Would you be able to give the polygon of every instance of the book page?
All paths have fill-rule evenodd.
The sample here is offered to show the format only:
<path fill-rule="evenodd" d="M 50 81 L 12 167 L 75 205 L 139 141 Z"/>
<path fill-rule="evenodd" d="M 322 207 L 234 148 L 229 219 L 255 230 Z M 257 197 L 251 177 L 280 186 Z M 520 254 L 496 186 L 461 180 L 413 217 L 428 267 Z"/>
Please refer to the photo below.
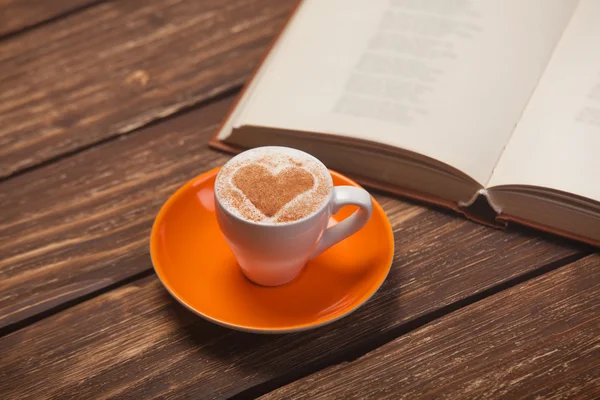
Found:
<path fill-rule="evenodd" d="M 542 186 L 572 193 L 600 201 L 600 0 L 582 0 L 561 40 L 508 145 L 490 181 L 490 186 L 517 184 Z"/>
<path fill-rule="evenodd" d="M 255 125 L 341 135 L 375 141 L 410 150 L 437 159 L 463 171 L 483 185 L 487 183 L 505 145 L 577 4 L 576 0 L 305 0 L 282 36 L 275 55 L 264 67 L 248 101 L 236 122 L 236 126 Z"/>

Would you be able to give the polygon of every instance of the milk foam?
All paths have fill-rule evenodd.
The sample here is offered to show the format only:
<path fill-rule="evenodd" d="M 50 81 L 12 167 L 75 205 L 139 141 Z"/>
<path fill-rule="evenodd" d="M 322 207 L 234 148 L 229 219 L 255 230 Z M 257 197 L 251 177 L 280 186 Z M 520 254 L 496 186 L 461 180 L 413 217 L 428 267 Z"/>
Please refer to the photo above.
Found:
<path fill-rule="evenodd" d="M 270 146 L 248 150 L 231 159 L 220 171 L 215 182 L 215 193 L 222 206 L 238 217 L 256 222 L 278 225 L 297 221 L 313 214 L 324 206 L 329 200 L 333 185 L 331 176 L 326 168 L 317 160 L 311 156 L 300 151 L 288 148 Z M 271 217 L 264 215 L 233 182 L 233 178 L 239 169 L 249 165 L 260 165 L 266 168 L 275 176 L 286 168 L 295 167 L 301 168 L 313 175 L 314 183 L 312 188 L 305 192 L 300 194 L 281 208 L 276 214 Z M 306 213 L 294 220 L 282 220 L 286 214 L 293 212 L 296 208 L 305 209 Z"/>

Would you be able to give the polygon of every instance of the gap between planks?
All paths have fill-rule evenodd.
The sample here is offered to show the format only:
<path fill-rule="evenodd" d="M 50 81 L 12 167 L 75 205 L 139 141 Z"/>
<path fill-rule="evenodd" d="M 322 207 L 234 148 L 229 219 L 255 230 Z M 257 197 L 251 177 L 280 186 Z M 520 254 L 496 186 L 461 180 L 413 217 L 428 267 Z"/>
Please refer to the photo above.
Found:
<path fill-rule="evenodd" d="M 106 137 L 64 153 L 16 171 L 9 175 L 4 177 L 0 177 L 0 183 L 6 181 L 13 179 L 53 164 L 60 161 L 84 152 L 94 147 L 115 141 L 161 123 L 165 123 L 169 120 L 199 109 L 228 98 L 237 96 L 243 87 L 243 85 L 237 85 L 219 92 L 199 102 L 182 108 L 170 114 L 150 120 L 133 129 L 121 134 Z"/>
<path fill-rule="evenodd" d="M 27 33 L 63 19 L 100 5 L 111 0 L 91 0 L 88 2 L 65 10 L 54 15 L 51 15 L 36 22 L 26 23 L 20 27 L 8 30 L 0 35 L 0 40 L 7 40 Z"/>
<path fill-rule="evenodd" d="M 96 290 L 66 301 L 39 313 L 35 314 L 13 323 L 0 328 L 0 337 L 2 337 L 29 326 L 37 322 L 82 303 L 97 297 L 103 294 L 141 279 L 151 276 L 154 272 L 153 268 L 148 269 L 137 273 Z"/>

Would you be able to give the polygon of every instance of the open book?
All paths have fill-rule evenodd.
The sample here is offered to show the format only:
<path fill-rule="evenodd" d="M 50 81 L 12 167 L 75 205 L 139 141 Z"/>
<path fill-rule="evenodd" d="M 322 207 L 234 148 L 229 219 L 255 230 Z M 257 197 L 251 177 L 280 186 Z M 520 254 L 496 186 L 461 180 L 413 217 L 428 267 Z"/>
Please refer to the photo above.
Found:
<path fill-rule="evenodd" d="M 305 0 L 298 7 L 211 142 L 214 147 L 234 151 L 264 145 L 282 145 L 302 149 L 322 160 L 328 167 L 349 175 L 364 184 L 459 210 L 475 220 L 500 225 L 515 221 L 600 246 L 600 0 Z"/>

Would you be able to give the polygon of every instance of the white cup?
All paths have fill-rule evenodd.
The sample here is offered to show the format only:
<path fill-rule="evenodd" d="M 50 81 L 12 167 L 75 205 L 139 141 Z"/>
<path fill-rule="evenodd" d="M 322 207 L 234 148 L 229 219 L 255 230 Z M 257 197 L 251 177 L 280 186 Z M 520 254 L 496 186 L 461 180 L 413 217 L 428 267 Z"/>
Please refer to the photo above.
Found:
<path fill-rule="evenodd" d="M 332 246 L 360 230 L 368 221 L 372 213 L 372 203 L 370 194 L 363 189 L 352 186 L 335 186 L 329 194 L 329 200 L 318 210 L 301 220 L 280 224 L 262 223 L 244 219 L 233 214 L 224 207 L 215 191 L 216 216 L 221 230 L 238 263 L 246 277 L 258 284 L 266 286 L 278 286 L 289 282 L 297 276 L 309 260 L 316 257 Z M 331 227 L 327 228 L 330 217 L 346 205 L 355 205 L 359 207 L 351 216 Z M 320 165 L 330 177 L 327 168 L 316 158 L 304 153 Z"/>

